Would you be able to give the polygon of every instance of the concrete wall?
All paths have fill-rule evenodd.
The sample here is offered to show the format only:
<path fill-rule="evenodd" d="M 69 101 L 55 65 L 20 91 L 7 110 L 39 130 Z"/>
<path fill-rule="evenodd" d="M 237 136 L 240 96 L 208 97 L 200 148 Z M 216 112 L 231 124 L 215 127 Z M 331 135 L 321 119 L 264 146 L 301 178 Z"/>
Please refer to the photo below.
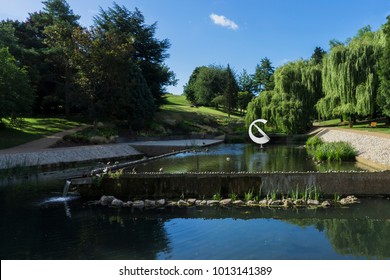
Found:
<path fill-rule="evenodd" d="M 327 173 L 313 172 L 235 173 L 196 173 L 174 174 L 153 173 L 133 174 L 124 174 L 118 178 L 105 178 L 99 183 L 95 180 L 93 185 L 89 179 L 76 179 L 71 182 L 78 188 L 81 195 L 88 197 L 98 197 L 102 195 L 113 195 L 124 199 L 149 198 L 176 198 L 180 197 L 209 198 L 218 193 L 225 197 L 232 193 L 239 194 L 242 198 L 245 193 L 253 190 L 255 197 L 261 191 L 263 197 L 269 192 L 275 191 L 286 194 L 297 189 L 302 192 L 309 187 L 319 188 L 322 194 L 332 196 L 336 193 L 344 195 L 352 194 L 357 195 L 390 195 L 390 171 L 383 171 L 379 172 L 331 172 Z"/>

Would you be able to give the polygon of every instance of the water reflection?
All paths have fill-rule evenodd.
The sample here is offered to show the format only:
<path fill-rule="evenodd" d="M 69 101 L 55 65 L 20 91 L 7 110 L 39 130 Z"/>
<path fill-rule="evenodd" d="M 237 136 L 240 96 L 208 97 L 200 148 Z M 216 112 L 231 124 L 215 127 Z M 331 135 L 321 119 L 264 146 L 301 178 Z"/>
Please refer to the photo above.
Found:
<path fill-rule="evenodd" d="M 242 171 L 256 172 L 261 171 L 315 171 L 338 170 L 361 170 L 365 168 L 364 166 L 359 166 L 355 163 L 351 162 L 329 162 L 320 164 L 316 164 L 310 157 L 303 146 L 283 145 L 269 145 L 262 149 L 255 145 L 247 144 L 226 144 L 213 147 L 209 151 L 203 150 L 194 151 L 187 153 L 183 153 L 170 157 L 150 162 L 137 167 L 138 172 L 156 172 L 161 168 L 170 173 L 181 172 L 223 171 L 227 172 Z"/>
<path fill-rule="evenodd" d="M 1 259 L 386 259 L 390 258 L 390 202 L 384 199 L 364 200 L 362 204 L 346 209 L 318 209 L 284 210 L 253 208 L 215 208 L 211 207 L 195 208 L 173 208 L 146 210 L 124 208 L 120 209 L 91 206 L 80 200 L 35 199 L 38 203 L 17 204 L 11 201 L 5 202 L 1 195 L 1 224 L 0 255 Z M 70 216 L 64 209 L 64 201 L 69 212 Z"/>

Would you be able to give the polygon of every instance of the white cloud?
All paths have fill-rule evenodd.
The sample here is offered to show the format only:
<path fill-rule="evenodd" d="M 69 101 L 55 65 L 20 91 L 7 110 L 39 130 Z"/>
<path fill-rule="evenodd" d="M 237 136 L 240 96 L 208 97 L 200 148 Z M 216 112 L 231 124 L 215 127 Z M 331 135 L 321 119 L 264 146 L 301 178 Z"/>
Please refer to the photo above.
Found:
<path fill-rule="evenodd" d="M 234 30 L 238 29 L 238 25 L 233 21 L 229 19 L 222 15 L 218 15 L 213 13 L 211 14 L 210 15 L 210 19 L 212 20 L 214 24 L 229 28 Z"/>

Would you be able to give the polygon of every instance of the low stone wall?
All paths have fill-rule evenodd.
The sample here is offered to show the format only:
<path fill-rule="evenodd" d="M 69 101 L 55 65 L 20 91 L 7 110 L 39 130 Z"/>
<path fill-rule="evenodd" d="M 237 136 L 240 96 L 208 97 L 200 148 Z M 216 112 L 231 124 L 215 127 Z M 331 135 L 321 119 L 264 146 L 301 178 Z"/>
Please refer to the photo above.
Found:
<path fill-rule="evenodd" d="M 314 187 L 326 196 L 332 196 L 336 193 L 342 195 L 390 195 L 390 171 L 382 171 L 378 172 L 288 172 L 236 173 L 189 173 L 181 174 L 147 173 L 137 174 L 133 173 L 123 174 L 115 178 L 106 176 L 102 177 L 75 179 L 71 181 L 83 197 L 95 198 L 105 195 L 112 195 L 116 197 L 125 199 L 132 198 L 177 198 L 182 197 L 209 198 L 218 193 L 223 197 L 227 197 L 232 193 L 242 196 L 252 190 L 254 195 L 259 195 L 259 191 L 263 197 L 268 193 L 275 192 L 285 194 L 296 191 L 303 192 L 308 189 L 313 190 Z"/>

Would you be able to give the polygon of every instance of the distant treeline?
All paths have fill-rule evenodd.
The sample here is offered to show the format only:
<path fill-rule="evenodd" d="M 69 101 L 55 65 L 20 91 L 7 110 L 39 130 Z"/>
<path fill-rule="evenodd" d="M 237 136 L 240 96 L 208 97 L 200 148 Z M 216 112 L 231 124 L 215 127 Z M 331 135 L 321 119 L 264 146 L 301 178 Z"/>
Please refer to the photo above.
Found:
<path fill-rule="evenodd" d="M 345 43 L 334 40 L 330 41 L 330 49 L 327 54 L 321 47 L 316 47 L 310 59 L 290 62 L 274 70 L 268 58 L 264 58 L 256 68 L 255 74 L 251 75 L 244 71 L 236 76 L 239 92 L 236 97 L 246 95 L 250 100 L 241 98 L 241 105 L 237 98 L 236 108 L 247 108 L 246 121 L 247 127 L 254 120 L 260 118 L 267 119 L 269 127 L 277 131 L 292 134 L 305 132 L 311 127 L 314 119 L 328 119 L 338 117 L 343 121 L 346 117 L 351 124 L 358 118 L 369 118 L 386 117 L 390 120 L 390 16 L 387 23 L 377 31 L 372 31 L 369 26 L 360 29 L 355 37 L 348 39 Z M 195 69 L 184 89 L 185 96 L 194 103 L 209 106 L 218 104 L 225 84 L 222 73 L 224 67 L 204 66 Z"/>
<path fill-rule="evenodd" d="M 174 73 L 164 64 L 170 44 L 167 39 L 161 40 L 155 38 L 156 24 L 149 25 L 145 24 L 144 17 L 138 9 L 131 11 L 114 3 L 112 7 L 105 10 L 101 9 L 94 19 L 93 25 L 87 29 L 79 24 L 79 16 L 74 14 L 66 0 L 48 0 L 43 2 L 44 6 L 41 11 L 30 13 L 26 21 L 3 20 L 0 25 L 0 123 L 2 118 L 13 118 L 31 113 L 42 115 L 61 114 L 69 115 L 80 114 L 96 119 L 107 118 L 126 121 L 132 129 L 141 128 L 152 119 L 155 111 L 162 102 L 166 86 L 176 84 Z"/>

